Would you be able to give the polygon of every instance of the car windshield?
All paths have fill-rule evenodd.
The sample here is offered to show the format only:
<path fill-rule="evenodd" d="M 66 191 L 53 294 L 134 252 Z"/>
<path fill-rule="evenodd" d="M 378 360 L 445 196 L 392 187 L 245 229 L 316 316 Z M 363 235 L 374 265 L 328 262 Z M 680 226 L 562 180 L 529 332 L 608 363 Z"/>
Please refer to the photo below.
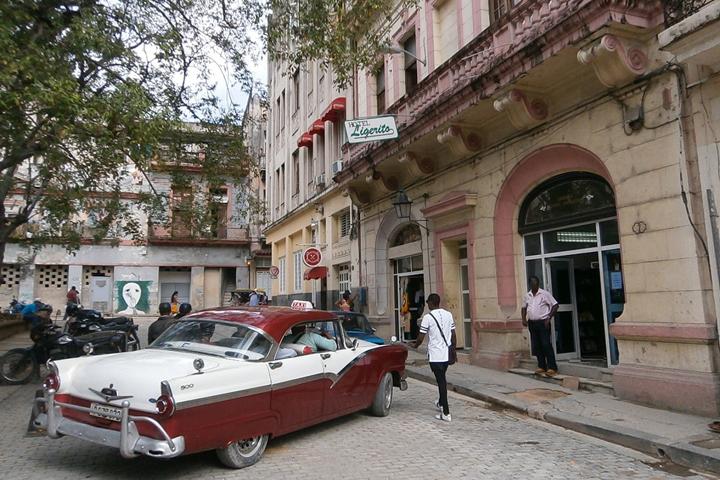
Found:
<path fill-rule="evenodd" d="M 369 323 L 369 322 L 365 316 L 360 314 L 356 314 L 354 315 L 339 315 L 342 320 L 343 329 L 347 332 L 358 332 L 358 331 L 366 333 L 371 334 L 373 333 L 372 328 Z"/>
<path fill-rule="evenodd" d="M 229 323 L 203 319 L 190 319 L 172 323 L 151 346 L 151 348 L 167 349 L 193 352 L 224 357 L 255 361 L 264 359 L 271 350 L 272 342 L 264 335 L 242 324 Z"/>

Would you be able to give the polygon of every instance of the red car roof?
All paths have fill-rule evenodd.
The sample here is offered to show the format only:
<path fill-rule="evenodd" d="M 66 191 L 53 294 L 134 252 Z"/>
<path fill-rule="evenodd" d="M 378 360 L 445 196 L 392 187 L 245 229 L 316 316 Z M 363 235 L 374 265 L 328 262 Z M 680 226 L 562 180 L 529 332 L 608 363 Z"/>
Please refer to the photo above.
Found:
<path fill-rule="evenodd" d="M 241 323 L 261 329 L 277 341 L 280 342 L 287 331 L 295 324 L 305 321 L 322 321 L 333 320 L 337 318 L 334 313 L 321 310 L 310 310 L 304 311 L 292 309 L 288 307 L 264 307 L 226 307 L 204 310 L 187 315 L 184 319 L 210 319 Z"/>

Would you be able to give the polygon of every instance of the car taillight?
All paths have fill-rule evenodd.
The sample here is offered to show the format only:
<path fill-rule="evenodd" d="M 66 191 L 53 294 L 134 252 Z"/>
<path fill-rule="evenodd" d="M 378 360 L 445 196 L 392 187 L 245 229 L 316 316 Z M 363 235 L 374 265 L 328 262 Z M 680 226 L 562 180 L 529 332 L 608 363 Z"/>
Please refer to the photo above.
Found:
<path fill-rule="evenodd" d="M 60 385 L 60 381 L 59 376 L 55 373 L 49 373 L 46 377 L 43 383 L 43 387 L 47 390 L 51 390 L 57 391 Z"/>
<path fill-rule="evenodd" d="M 156 402 L 156 408 L 159 415 L 166 416 L 170 416 L 174 413 L 175 409 L 174 401 L 171 396 L 167 395 L 161 395 Z"/>

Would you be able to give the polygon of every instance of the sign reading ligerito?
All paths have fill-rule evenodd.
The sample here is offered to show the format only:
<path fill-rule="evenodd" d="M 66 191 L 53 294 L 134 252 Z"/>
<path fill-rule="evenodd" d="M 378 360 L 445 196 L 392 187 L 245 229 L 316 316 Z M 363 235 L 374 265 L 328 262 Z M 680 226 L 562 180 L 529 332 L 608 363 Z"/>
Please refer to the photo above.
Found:
<path fill-rule="evenodd" d="M 379 116 L 377 117 L 371 117 L 356 119 L 345 121 L 345 128 L 349 143 L 358 143 L 382 140 L 394 139 L 398 137 L 398 132 L 394 116 Z"/>

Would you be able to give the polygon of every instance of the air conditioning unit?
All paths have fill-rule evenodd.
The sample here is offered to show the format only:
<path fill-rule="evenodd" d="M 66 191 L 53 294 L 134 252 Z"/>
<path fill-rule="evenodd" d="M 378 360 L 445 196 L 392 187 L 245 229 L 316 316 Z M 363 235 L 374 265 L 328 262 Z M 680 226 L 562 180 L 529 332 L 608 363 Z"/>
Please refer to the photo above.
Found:
<path fill-rule="evenodd" d="M 343 169 L 343 161 L 339 160 L 332 163 L 332 170 L 333 176 L 335 175 Z"/>
<path fill-rule="evenodd" d="M 326 181 L 325 180 L 325 175 L 324 173 L 317 176 L 316 175 L 315 181 L 315 185 L 317 190 L 320 191 L 324 190 Z"/>

